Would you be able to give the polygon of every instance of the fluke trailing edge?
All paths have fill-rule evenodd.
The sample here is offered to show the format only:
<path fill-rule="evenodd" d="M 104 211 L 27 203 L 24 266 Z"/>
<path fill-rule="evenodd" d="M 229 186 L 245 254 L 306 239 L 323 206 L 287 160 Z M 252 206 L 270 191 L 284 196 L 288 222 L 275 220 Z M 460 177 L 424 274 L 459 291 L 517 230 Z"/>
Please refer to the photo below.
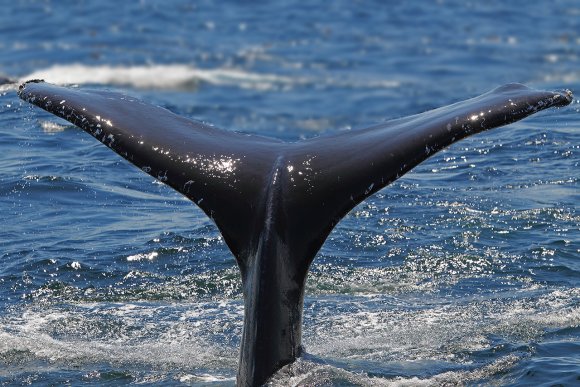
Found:
<path fill-rule="evenodd" d="M 64 88 L 37 81 L 29 81 L 20 86 L 20 97 L 80 127 L 138 167 L 191 199 L 215 222 L 236 259 L 241 271 L 245 304 L 244 324 L 237 383 L 241 386 L 259 386 L 281 367 L 295 360 L 301 354 L 301 331 L 305 280 L 312 260 L 334 226 L 358 203 L 400 177 L 434 153 L 467 136 L 513 122 L 546 108 L 567 105 L 572 101 L 572 93 L 537 91 L 518 84 L 509 84 L 472 99 L 416 115 L 390 121 L 362 130 L 356 130 L 289 143 L 278 140 L 226 131 L 178 116 L 169 111 L 117 93 Z"/>

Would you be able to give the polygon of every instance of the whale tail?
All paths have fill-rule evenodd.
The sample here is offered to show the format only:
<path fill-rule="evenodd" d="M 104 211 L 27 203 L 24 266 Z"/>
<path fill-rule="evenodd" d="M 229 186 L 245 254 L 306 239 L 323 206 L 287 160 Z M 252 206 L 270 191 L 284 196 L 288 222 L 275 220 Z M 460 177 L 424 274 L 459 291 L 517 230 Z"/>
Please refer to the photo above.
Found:
<path fill-rule="evenodd" d="M 518 84 L 505 85 L 475 98 L 413 116 L 389 121 L 366 129 L 346 132 L 290 143 L 267 138 L 230 132 L 178 116 L 166 110 L 117 93 L 65 88 L 34 80 L 20 86 L 19 97 L 67 120 L 86 131 L 142 170 L 178 191 L 193 201 L 215 222 L 236 259 L 242 274 L 245 312 L 237 385 L 260 386 L 277 370 L 300 356 L 303 295 L 307 273 L 312 260 L 335 225 L 358 203 L 400 177 L 437 151 L 467 136 L 510 123 L 552 106 L 565 106 L 573 100 L 570 91 L 556 92 L 537 91 Z"/>

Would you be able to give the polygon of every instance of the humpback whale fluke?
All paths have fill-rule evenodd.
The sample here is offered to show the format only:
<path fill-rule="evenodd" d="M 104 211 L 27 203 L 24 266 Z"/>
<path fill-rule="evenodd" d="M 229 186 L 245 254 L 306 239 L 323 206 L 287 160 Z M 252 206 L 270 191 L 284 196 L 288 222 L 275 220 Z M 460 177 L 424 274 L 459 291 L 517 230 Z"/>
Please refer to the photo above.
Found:
<path fill-rule="evenodd" d="M 349 131 L 290 143 L 268 138 L 226 131 L 178 116 L 166 110 L 117 93 L 65 88 L 34 80 L 20 85 L 20 97 L 80 127 L 135 165 L 192 200 L 215 222 L 236 259 L 242 275 L 245 311 L 237 384 L 241 386 L 259 386 L 281 367 L 295 360 L 301 353 L 301 333 L 304 287 L 309 266 L 328 235 L 339 220 L 361 201 L 397 179 L 434 153 L 467 136 L 510 123 L 552 106 L 564 106 L 572 102 L 572 93 L 539 91 L 517 84 L 506 85 L 474 98 L 413 116 L 388 121 L 366 129 Z"/>

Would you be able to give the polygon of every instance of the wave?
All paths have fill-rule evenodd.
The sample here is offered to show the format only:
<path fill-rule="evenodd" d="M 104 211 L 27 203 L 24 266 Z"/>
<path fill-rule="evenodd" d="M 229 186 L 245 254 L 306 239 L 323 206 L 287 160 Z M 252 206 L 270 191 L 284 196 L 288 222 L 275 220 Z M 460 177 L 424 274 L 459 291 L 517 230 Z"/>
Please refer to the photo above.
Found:
<path fill-rule="evenodd" d="M 61 85 L 82 84 L 91 84 L 121 86 L 128 86 L 140 89 L 158 89 L 162 90 L 189 89 L 194 89 L 203 83 L 220 86 L 228 86 L 265 91 L 270 90 L 282 90 L 303 86 L 369 88 L 396 88 L 401 84 L 396 81 L 380 79 L 370 79 L 364 80 L 327 77 L 315 77 L 293 76 L 253 72 L 232 68 L 203 69 L 183 64 L 128 66 L 114 66 L 110 65 L 90 66 L 82 64 L 70 64 L 68 65 L 55 65 L 44 69 L 38 70 L 20 78 L 19 83 L 32 79 L 43 79 L 48 82 Z"/>
<path fill-rule="evenodd" d="M 132 372 L 140 366 L 173 369 L 211 369 L 218 363 L 224 368 L 234 370 L 237 362 L 237 349 L 229 337 L 234 335 L 239 337 L 243 310 L 239 301 L 202 303 L 185 305 L 129 304 L 83 304 L 72 306 L 25 310 L 20 314 L 3 317 L 0 332 L 0 378 L 11 372 L 18 373 L 18 365 L 12 364 L 11 357 L 19 354 L 21 364 L 27 364 L 29 371 L 42 372 L 43 363 L 63 367 L 73 362 L 78 366 L 90 369 L 96 364 L 106 362 Z M 212 323 L 216 318 L 229 322 L 221 325 L 221 333 Z M 162 316 L 176 318 L 167 325 L 158 319 Z M 217 332 L 218 344 L 211 342 Z M 1 370 L 6 365 L 6 371 Z"/>
<path fill-rule="evenodd" d="M 347 305 L 331 300 L 307 301 L 305 326 L 307 355 L 282 369 L 271 381 L 271 386 L 330 384 L 372 386 L 417 386 L 479 384 L 506 374 L 516 375 L 530 365 L 525 362 L 536 348 L 560 348 L 562 355 L 569 349 L 567 335 L 576 335 L 580 313 L 576 301 L 580 292 L 576 289 L 558 289 L 533 298 L 514 299 L 510 297 L 490 300 L 474 300 L 462 305 L 443 303 L 406 307 L 403 298 L 385 309 L 381 305 L 392 302 L 384 298 L 354 300 Z M 21 309 L 16 308 L 0 318 L 0 385 L 3 377 L 26 377 L 25 373 L 39 375 L 54 372 L 49 368 L 62 370 L 74 364 L 70 371 L 87 375 L 98 369 L 100 373 L 121 373 L 139 382 L 153 376 L 160 381 L 177 380 L 183 383 L 233 383 L 238 360 L 239 338 L 242 332 L 243 304 L 241 300 L 217 299 L 205 302 L 147 302 L 111 303 L 89 302 L 53 305 L 35 303 Z M 95 375 L 92 379 L 103 380 L 107 375 Z M 314 310 L 317 315 L 314 319 L 308 310 Z"/>
<path fill-rule="evenodd" d="M 504 373 L 511 369 L 521 360 L 518 356 L 510 354 L 483 366 L 477 365 L 469 370 L 457 370 L 443 371 L 426 377 L 408 376 L 401 376 L 383 377 L 376 375 L 369 375 L 359 372 L 347 370 L 328 364 L 322 364 L 305 360 L 303 358 L 282 368 L 270 381 L 269 386 L 278 387 L 290 385 L 295 386 L 326 385 L 354 385 L 368 387 L 374 386 L 389 387 L 418 387 L 464 385 L 469 382 L 480 382 L 495 375 Z M 398 363 L 394 363 L 393 368 L 401 365 Z"/>
<path fill-rule="evenodd" d="M 100 66 L 89 66 L 81 64 L 73 64 L 69 65 L 57 65 L 31 73 L 21 79 L 21 81 L 29 79 L 43 79 L 48 82 L 59 84 L 95 84 L 129 86 L 137 88 L 168 89 L 184 89 L 194 88 L 201 82 L 217 85 L 236 85 L 242 88 L 259 89 L 270 89 L 293 83 L 300 83 L 300 80 L 277 75 L 250 73 L 235 69 L 200 69 L 181 64 L 165 65 L 135 66 L 128 67 L 104 65 Z"/>

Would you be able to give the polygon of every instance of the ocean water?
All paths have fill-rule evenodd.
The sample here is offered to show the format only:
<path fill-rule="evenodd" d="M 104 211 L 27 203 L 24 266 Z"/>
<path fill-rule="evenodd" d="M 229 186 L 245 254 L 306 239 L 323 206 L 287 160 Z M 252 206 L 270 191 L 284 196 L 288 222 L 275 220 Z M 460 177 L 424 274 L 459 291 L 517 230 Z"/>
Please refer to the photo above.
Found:
<path fill-rule="evenodd" d="M 313 263 L 307 282 L 303 335 L 306 355 L 274 376 L 271 385 L 327 386 L 580 385 L 580 190 L 580 103 L 577 97 L 569 107 L 541 112 L 523 121 L 464 140 L 439 153 L 353 210 L 334 230 Z M 580 95 L 580 4 L 574 0 L 545 2 L 381 1 L 292 2 L 90 1 L 13 1 L 3 1 L 0 10 L 0 72 L 18 82 L 32 78 L 89 88 L 116 90 L 226 129 L 294 140 L 362 127 L 470 98 L 507 82 L 520 82 L 539 89 L 570 89 Z M 243 317 L 241 286 L 237 265 L 212 222 L 193 203 L 139 171 L 79 129 L 18 99 L 15 84 L 0 87 L 0 385 L 234 385 Z"/>

